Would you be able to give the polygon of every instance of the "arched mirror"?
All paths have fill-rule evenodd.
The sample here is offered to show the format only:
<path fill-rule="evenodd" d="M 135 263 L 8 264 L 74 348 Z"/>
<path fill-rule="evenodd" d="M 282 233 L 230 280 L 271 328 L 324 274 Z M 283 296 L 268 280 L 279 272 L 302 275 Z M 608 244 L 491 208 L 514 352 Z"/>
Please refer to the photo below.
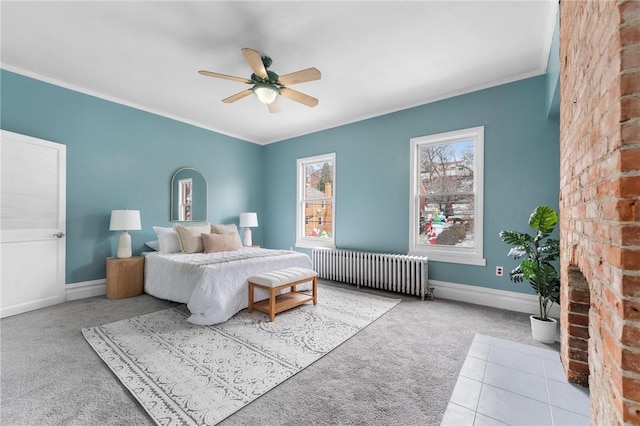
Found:
<path fill-rule="evenodd" d="M 183 222 L 194 221 L 207 221 L 207 182 L 203 175 L 196 169 L 186 167 L 177 170 L 173 175 L 171 181 L 171 203 L 170 220 Z"/>

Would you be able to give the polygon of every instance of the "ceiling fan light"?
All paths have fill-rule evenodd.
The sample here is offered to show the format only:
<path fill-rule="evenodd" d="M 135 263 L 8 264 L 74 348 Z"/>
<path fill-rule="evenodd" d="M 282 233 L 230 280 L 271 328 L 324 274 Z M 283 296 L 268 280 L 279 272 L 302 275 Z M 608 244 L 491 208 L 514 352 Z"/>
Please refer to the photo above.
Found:
<path fill-rule="evenodd" d="M 256 83 L 252 89 L 255 94 L 259 100 L 261 102 L 265 104 L 270 104 L 275 101 L 279 93 L 279 91 L 277 87 L 270 84 L 264 83 Z"/>

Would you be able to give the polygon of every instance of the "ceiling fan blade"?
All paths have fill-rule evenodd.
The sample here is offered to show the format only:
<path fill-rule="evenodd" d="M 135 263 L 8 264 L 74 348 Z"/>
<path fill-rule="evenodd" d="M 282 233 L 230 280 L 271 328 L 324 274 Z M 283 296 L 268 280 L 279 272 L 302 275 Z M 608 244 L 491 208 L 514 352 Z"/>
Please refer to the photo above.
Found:
<path fill-rule="evenodd" d="M 277 113 L 281 111 L 281 109 L 277 101 L 275 101 L 267 105 L 270 113 Z"/>
<path fill-rule="evenodd" d="M 247 89 L 245 90 L 240 92 L 236 94 L 222 100 L 223 103 L 231 103 L 246 97 L 252 94 L 253 93 L 252 89 Z"/>
<path fill-rule="evenodd" d="M 305 94 L 294 90 L 289 88 L 284 87 L 279 90 L 281 95 L 292 100 L 303 104 L 310 107 L 315 107 L 318 103 L 318 99 Z"/>
<path fill-rule="evenodd" d="M 244 83 L 250 84 L 253 83 L 249 80 L 245 78 L 237 77 L 224 74 L 218 73 L 202 70 L 201 71 L 200 69 L 199 74 L 206 76 L 215 77 L 229 80 Z"/>
<path fill-rule="evenodd" d="M 262 60 L 262 57 L 260 53 L 252 49 L 248 48 L 241 48 L 242 52 L 251 68 L 256 75 L 261 78 L 267 78 L 268 76 Z"/>
<path fill-rule="evenodd" d="M 321 78 L 321 74 L 319 70 L 313 67 L 307 69 L 284 75 L 279 77 L 278 81 L 280 85 L 286 86 L 311 81 L 318 80 Z"/>

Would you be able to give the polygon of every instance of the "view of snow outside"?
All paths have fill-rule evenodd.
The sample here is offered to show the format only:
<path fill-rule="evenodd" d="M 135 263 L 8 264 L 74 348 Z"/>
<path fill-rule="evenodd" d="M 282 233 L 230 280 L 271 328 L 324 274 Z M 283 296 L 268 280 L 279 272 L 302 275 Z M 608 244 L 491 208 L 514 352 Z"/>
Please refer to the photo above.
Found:
<path fill-rule="evenodd" d="M 474 233 L 475 202 L 474 179 L 475 157 L 474 140 L 427 144 L 420 147 L 420 171 L 419 218 L 420 222 L 418 241 L 419 245 L 442 245 L 473 248 L 475 246 Z"/>

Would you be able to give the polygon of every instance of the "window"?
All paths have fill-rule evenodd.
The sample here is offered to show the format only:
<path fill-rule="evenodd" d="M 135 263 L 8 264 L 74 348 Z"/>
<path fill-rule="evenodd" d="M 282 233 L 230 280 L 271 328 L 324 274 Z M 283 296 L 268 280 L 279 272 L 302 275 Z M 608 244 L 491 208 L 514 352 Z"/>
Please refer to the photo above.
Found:
<path fill-rule="evenodd" d="M 485 266 L 487 261 L 483 258 L 483 170 L 484 126 L 410 139 L 411 153 L 411 172 L 410 240 L 409 254 L 427 255 L 431 260 Z"/>
<path fill-rule="evenodd" d="M 335 207 L 335 153 L 297 159 L 297 226 L 296 247 L 331 247 L 335 246 L 334 233 L 335 225 L 334 221 Z"/>

